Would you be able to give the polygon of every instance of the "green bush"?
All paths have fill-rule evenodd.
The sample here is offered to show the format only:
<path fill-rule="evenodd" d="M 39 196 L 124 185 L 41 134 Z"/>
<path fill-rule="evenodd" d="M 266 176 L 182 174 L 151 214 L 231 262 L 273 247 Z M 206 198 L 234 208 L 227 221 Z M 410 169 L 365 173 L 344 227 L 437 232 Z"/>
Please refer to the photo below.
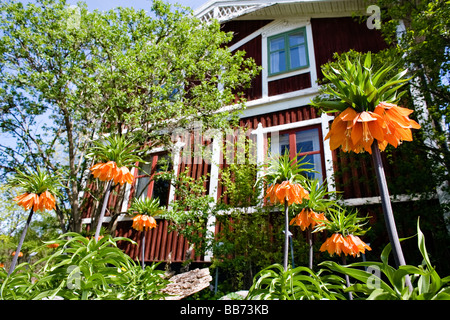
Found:
<path fill-rule="evenodd" d="M 164 297 L 160 292 L 168 282 L 163 276 L 163 271 L 156 270 L 156 265 L 148 267 L 144 270 L 127 255 L 118 248 L 116 243 L 120 240 L 132 241 L 126 238 L 114 238 L 106 236 L 99 240 L 89 239 L 76 233 L 68 233 L 63 235 L 57 240 L 51 242 L 59 245 L 53 254 L 44 258 L 32 265 L 26 264 L 19 265 L 9 277 L 3 269 L 0 273 L 0 299 L 7 300 L 17 299 L 26 300 L 54 299 L 57 297 L 70 300 L 84 300 L 107 299 L 137 300 L 160 299 Z M 38 265 L 43 265 L 39 271 L 34 271 Z"/>
<path fill-rule="evenodd" d="M 348 275 L 358 282 L 347 288 L 346 292 L 362 293 L 367 300 L 450 300 L 450 275 L 442 279 L 431 264 L 425 244 L 425 237 L 420 229 L 418 220 L 417 227 L 418 248 L 423 258 L 423 264 L 418 266 L 407 265 L 394 268 L 388 264 L 388 260 L 391 249 L 390 244 L 386 246 L 381 255 L 381 262 L 364 262 L 354 263 L 347 266 L 341 266 L 334 262 L 328 261 L 323 262 L 319 265 L 326 267 L 332 271 Z M 371 268 L 369 272 L 365 270 L 357 269 L 361 267 Z M 408 282 L 408 277 L 411 284 L 412 289 L 411 291 Z M 380 277 L 382 273 L 385 277 Z"/>
<path fill-rule="evenodd" d="M 352 263 L 344 266 L 332 261 L 325 261 L 319 264 L 321 268 L 317 274 L 307 267 L 300 267 L 293 269 L 289 268 L 285 272 L 281 265 L 275 264 L 259 272 L 255 277 L 247 298 L 254 299 L 271 300 L 275 299 L 284 300 L 302 300 L 325 299 L 333 300 L 347 299 L 348 293 L 352 293 L 353 299 L 358 300 L 450 300 L 450 275 L 442 279 L 431 264 L 425 244 L 425 238 L 417 223 L 418 248 L 423 258 L 423 264 L 418 266 L 407 265 L 394 268 L 387 263 L 391 249 L 390 244 L 386 246 L 381 255 L 381 262 L 372 261 Z M 347 287 L 345 280 L 337 274 L 347 275 L 357 282 Z M 408 285 L 408 277 L 411 285 Z"/>
<path fill-rule="evenodd" d="M 316 274 L 310 269 L 306 267 L 298 267 L 293 269 L 289 267 L 286 272 L 281 264 L 275 264 L 260 271 L 255 277 L 254 283 L 250 289 L 248 294 L 247 299 L 252 300 L 335 300 L 341 300 L 345 299 L 343 292 L 345 288 L 345 280 L 337 276 L 330 274 L 324 274 L 320 273 Z"/>

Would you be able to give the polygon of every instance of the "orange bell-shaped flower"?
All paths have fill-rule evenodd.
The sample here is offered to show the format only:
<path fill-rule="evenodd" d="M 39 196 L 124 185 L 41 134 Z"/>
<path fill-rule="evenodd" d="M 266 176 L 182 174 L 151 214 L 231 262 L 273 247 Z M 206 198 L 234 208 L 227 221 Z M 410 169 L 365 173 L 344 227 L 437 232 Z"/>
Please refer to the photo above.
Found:
<path fill-rule="evenodd" d="M 268 188 L 266 194 L 266 199 L 268 196 L 272 203 L 280 202 L 278 203 L 284 204 L 286 200 L 289 206 L 295 203 L 299 204 L 302 203 L 302 199 L 309 199 L 309 195 L 308 191 L 303 188 L 300 184 L 295 183 L 291 183 L 291 182 L 287 180 L 279 184 L 274 184 Z"/>
<path fill-rule="evenodd" d="M 33 206 L 33 211 L 37 211 L 39 208 L 39 197 L 37 194 L 33 193 L 25 193 L 23 194 L 18 196 L 13 199 L 13 200 L 17 202 L 18 205 L 22 206 L 25 210 L 30 210 Z"/>
<path fill-rule="evenodd" d="M 39 195 L 32 193 L 25 193 L 14 198 L 13 200 L 17 202 L 18 205 L 22 206 L 25 210 L 29 210 L 32 206 L 34 212 L 48 210 L 52 210 L 56 208 L 56 203 L 55 199 L 51 193 L 47 190 Z"/>
<path fill-rule="evenodd" d="M 357 236 L 351 234 L 346 237 L 346 238 L 352 247 L 352 255 L 355 256 L 355 255 L 359 257 L 360 253 L 362 253 L 364 254 L 366 249 L 370 251 L 371 250 L 370 246 L 369 246 L 365 243 Z"/>
<path fill-rule="evenodd" d="M 303 210 L 290 221 L 290 225 L 295 225 L 300 227 L 303 232 L 306 229 L 310 226 L 313 228 L 317 225 L 323 224 L 324 223 L 322 222 L 327 220 L 323 212 L 319 214 L 307 208 L 304 208 Z"/>
<path fill-rule="evenodd" d="M 146 215 L 137 215 L 133 218 L 133 222 L 132 226 L 135 230 L 140 231 L 146 230 L 157 227 L 157 223 L 154 217 Z"/>
<path fill-rule="evenodd" d="M 350 244 L 342 234 L 338 233 L 334 233 L 333 235 L 324 242 L 320 248 L 321 253 L 322 252 L 327 251 L 331 255 L 335 254 L 339 255 L 343 252 L 345 255 L 353 253 L 352 252 L 352 247 Z"/>
<path fill-rule="evenodd" d="M 365 249 L 370 250 L 372 249 L 358 237 L 351 234 L 345 237 L 339 233 L 335 233 L 323 243 L 320 249 L 321 252 L 327 251 L 331 255 L 335 254 L 340 255 L 342 252 L 346 255 L 358 256 L 362 253 L 365 253 Z"/>
<path fill-rule="evenodd" d="M 51 193 L 47 190 L 40 194 L 39 199 L 39 210 L 43 211 L 44 209 L 48 210 L 52 210 L 56 208 L 56 203 L 55 199 Z"/>
<path fill-rule="evenodd" d="M 420 129 L 421 126 L 415 121 L 409 118 L 409 116 L 413 111 L 409 109 L 397 106 L 397 105 L 389 103 L 382 102 L 375 108 L 374 113 L 378 114 L 383 117 L 386 123 L 387 127 L 387 131 L 385 134 L 385 140 L 390 144 L 396 147 L 403 141 L 412 141 L 413 139 L 411 129 Z"/>
<path fill-rule="evenodd" d="M 384 119 L 377 113 L 365 111 L 358 114 L 353 108 L 349 107 L 339 114 L 332 124 L 330 130 L 324 139 L 330 139 L 330 147 L 332 151 L 340 146 L 345 153 L 351 151 L 358 153 L 365 151 L 371 153 L 371 146 L 375 139 L 378 141 L 380 148 L 385 148 L 384 136 L 387 129 Z"/>
<path fill-rule="evenodd" d="M 107 181 L 111 180 L 117 175 L 117 171 L 118 169 L 116 163 L 113 161 L 109 161 L 106 163 L 100 163 L 96 164 L 90 168 L 91 171 L 95 178 L 97 178 L 101 180 L 102 181 Z"/>
<path fill-rule="evenodd" d="M 123 167 L 117 169 L 116 175 L 115 175 L 113 179 L 115 183 L 119 183 L 122 185 L 125 183 L 132 184 L 133 182 L 134 177 L 131 173 L 127 167 L 123 166 Z"/>

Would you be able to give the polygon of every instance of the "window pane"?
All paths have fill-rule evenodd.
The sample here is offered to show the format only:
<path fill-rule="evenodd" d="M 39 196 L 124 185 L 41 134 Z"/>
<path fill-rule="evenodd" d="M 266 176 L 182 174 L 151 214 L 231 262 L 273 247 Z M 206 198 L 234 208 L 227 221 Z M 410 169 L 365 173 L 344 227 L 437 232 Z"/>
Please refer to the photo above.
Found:
<path fill-rule="evenodd" d="M 158 179 L 154 182 L 153 189 L 152 199 L 158 198 L 160 201 L 160 206 L 166 206 L 168 203 L 170 184 L 170 180 Z"/>
<path fill-rule="evenodd" d="M 161 176 L 157 177 L 158 173 L 169 171 L 172 169 L 171 159 L 167 153 L 163 155 L 159 155 L 158 158 L 155 170 L 156 175 L 153 187 L 152 198 L 158 198 L 160 201 L 160 206 L 164 206 L 168 205 L 170 186 L 170 180 L 166 179 L 162 179 Z"/>
<path fill-rule="evenodd" d="M 318 129 L 316 129 L 318 128 L 300 131 L 296 133 L 296 142 L 297 144 L 301 144 L 306 148 L 307 145 L 309 149 L 310 150 L 302 150 L 302 152 L 317 151 L 321 150 L 320 149 L 320 145 Z M 297 149 L 297 152 L 299 152 L 299 149 Z"/>
<path fill-rule="evenodd" d="M 302 142 L 298 142 L 296 143 L 296 147 L 297 153 L 302 152 L 307 152 L 314 151 L 313 148 L 313 142 L 311 141 L 304 141 Z"/>
<path fill-rule="evenodd" d="M 296 142 L 297 152 L 312 152 L 321 150 L 321 146 L 319 138 L 319 133 L 317 128 L 296 132 Z M 322 181 L 322 162 L 320 154 L 314 154 L 312 155 L 307 155 L 303 161 L 311 163 L 311 165 L 306 166 L 318 172 L 319 173 L 314 173 L 308 174 L 308 178 L 316 178 Z"/>
<path fill-rule="evenodd" d="M 149 176 L 151 172 L 151 159 L 149 164 L 140 164 L 139 167 L 138 176 L 142 176 L 137 179 L 136 193 L 135 196 L 137 198 L 146 197 L 147 195 L 150 180 Z"/>
<path fill-rule="evenodd" d="M 281 50 L 284 50 L 285 46 L 285 42 L 284 37 L 278 37 L 280 38 L 271 39 L 269 44 L 270 48 L 270 52 Z"/>
<path fill-rule="evenodd" d="M 281 72 L 286 70 L 286 62 L 285 51 L 283 50 L 284 51 L 274 52 L 276 53 L 271 53 L 270 58 L 270 64 L 271 62 L 270 69 L 271 73 L 276 73 Z"/>
<path fill-rule="evenodd" d="M 297 46 L 304 43 L 304 34 L 300 32 L 301 33 L 297 33 L 289 35 L 289 46 Z"/>
<path fill-rule="evenodd" d="M 293 69 L 308 65 L 307 64 L 305 47 L 306 46 L 302 45 L 300 46 L 291 48 L 290 51 L 290 68 Z"/>
<path fill-rule="evenodd" d="M 312 172 L 307 174 L 307 177 L 313 179 L 317 179 L 322 180 L 322 174 L 321 155 L 319 154 L 314 154 L 312 155 L 308 155 L 299 157 L 298 160 L 299 160 L 304 157 L 305 158 L 301 161 L 304 163 L 309 163 L 304 166 L 304 168 L 308 168 L 312 169 L 317 172 L 316 173 Z"/>
<path fill-rule="evenodd" d="M 279 136 L 279 137 L 280 155 L 284 155 L 284 154 L 287 150 L 288 154 L 290 149 L 289 146 L 289 134 L 283 134 Z"/>

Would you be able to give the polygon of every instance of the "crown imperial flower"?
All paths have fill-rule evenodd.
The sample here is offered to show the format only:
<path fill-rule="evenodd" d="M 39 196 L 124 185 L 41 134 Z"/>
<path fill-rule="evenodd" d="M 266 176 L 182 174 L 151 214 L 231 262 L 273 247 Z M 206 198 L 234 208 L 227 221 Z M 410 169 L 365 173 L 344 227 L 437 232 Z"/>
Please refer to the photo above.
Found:
<path fill-rule="evenodd" d="M 140 231 L 146 230 L 157 227 L 157 223 L 155 219 L 151 216 L 145 215 L 137 215 L 133 218 L 133 222 L 132 226 L 135 230 Z"/>

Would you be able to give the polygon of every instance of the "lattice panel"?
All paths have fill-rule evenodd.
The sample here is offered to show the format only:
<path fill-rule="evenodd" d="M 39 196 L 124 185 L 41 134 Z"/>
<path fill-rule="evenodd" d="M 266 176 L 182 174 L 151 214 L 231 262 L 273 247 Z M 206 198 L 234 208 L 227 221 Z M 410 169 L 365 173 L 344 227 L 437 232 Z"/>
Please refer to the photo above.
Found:
<path fill-rule="evenodd" d="M 266 6 L 264 5 L 236 5 L 232 6 L 219 6 L 205 13 L 201 18 L 204 21 L 209 21 L 214 18 L 220 21 L 228 20 L 233 17 L 238 16 L 246 12 L 252 11 L 258 8 Z"/>

